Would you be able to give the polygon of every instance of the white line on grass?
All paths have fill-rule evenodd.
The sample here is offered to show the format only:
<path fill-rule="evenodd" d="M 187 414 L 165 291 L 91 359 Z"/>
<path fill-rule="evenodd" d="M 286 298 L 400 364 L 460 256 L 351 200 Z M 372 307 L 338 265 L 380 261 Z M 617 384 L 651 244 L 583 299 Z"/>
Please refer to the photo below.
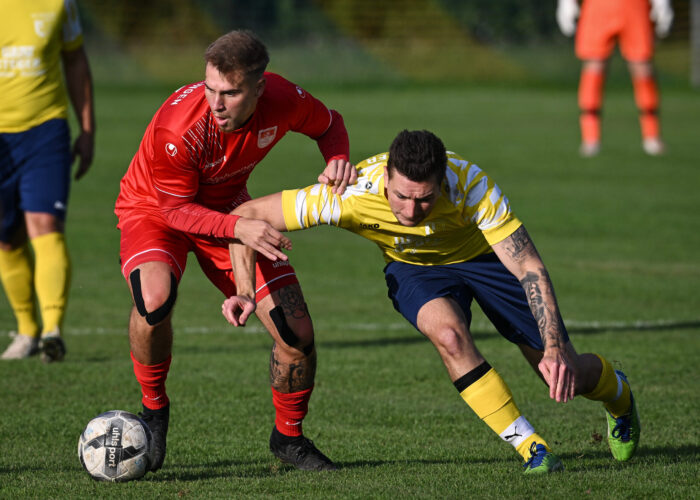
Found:
<path fill-rule="evenodd" d="M 594 331 L 613 330 L 644 330 L 658 328 L 686 327 L 691 326 L 700 328 L 700 319 L 660 319 L 656 320 L 625 322 L 621 321 L 579 321 L 573 320 L 565 321 L 567 328 L 573 331 L 577 330 L 582 331 L 590 330 Z M 383 323 L 344 323 L 316 322 L 316 331 L 335 329 L 341 329 L 349 331 L 396 331 L 400 330 L 415 331 L 408 322 Z M 239 334 L 252 334 L 265 333 L 266 331 L 261 325 L 257 324 L 239 328 L 229 327 L 225 325 L 221 327 L 191 326 L 175 327 L 176 334 L 200 335 L 224 333 Z M 64 331 L 70 335 L 127 335 L 126 328 L 103 327 L 87 328 L 69 328 Z M 472 331 L 481 331 L 496 332 L 495 328 L 490 323 L 478 321 L 472 323 Z M 5 330 L 0 330 L 0 335 L 6 335 L 10 332 Z"/>

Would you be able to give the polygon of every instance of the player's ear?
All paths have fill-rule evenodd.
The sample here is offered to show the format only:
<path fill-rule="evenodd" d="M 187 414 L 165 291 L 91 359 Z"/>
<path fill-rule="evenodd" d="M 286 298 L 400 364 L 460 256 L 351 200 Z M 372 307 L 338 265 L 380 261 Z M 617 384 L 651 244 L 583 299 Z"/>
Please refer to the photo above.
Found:
<path fill-rule="evenodd" d="M 266 85 L 266 79 L 263 75 L 258 81 L 256 85 L 256 97 L 259 97 L 258 98 L 262 96 Z"/>

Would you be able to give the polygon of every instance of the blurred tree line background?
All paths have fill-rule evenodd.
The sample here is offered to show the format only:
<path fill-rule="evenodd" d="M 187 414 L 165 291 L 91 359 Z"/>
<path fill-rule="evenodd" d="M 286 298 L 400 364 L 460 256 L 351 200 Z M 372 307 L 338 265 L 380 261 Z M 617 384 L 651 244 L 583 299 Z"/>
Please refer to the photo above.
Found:
<path fill-rule="evenodd" d="M 202 54 L 208 44 L 225 31 L 242 28 L 254 30 L 266 43 L 271 51 L 271 69 L 288 75 L 297 81 L 336 84 L 372 84 L 406 82 L 488 83 L 505 82 L 568 84 L 577 81 L 579 66 L 573 54 L 573 41 L 560 33 L 555 18 L 556 0 L 149 0 L 122 0 L 116 3 L 97 0 L 78 0 L 88 47 L 98 80 L 125 81 L 147 78 L 170 82 L 182 82 L 201 78 Z M 673 82 L 687 83 L 689 74 L 690 0 L 672 0 L 676 15 L 671 35 L 658 44 L 657 63 L 662 77 Z"/>

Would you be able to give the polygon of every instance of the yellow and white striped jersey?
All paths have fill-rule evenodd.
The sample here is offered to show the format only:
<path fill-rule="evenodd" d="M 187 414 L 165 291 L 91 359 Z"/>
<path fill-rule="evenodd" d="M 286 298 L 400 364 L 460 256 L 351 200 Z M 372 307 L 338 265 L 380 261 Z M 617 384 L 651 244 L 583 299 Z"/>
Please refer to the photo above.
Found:
<path fill-rule="evenodd" d="M 53 118 L 67 118 L 67 101 L 61 69 L 61 51 L 70 51 L 78 48 L 84 43 L 75 0 L 3 0 L 0 4 L 3 8 L 0 21 L 0 114 L 0 132 L 22 132 Z"/>
<path fill-rule="evenodd" d="M 417 227 L 402 226 L 392 212 L 384 191 L 384 168 L 387 163 L 388 153 L 377 155 L 358 164 L 358 179 L 356 184 L 348 187 L 343 195 L 334 195 L 328 185 L 317 184 L 301 189 L 283 191 L 282 204 L 285 222 L 289 231 L 327 224 L 347 229 L 376 243 L 382 251 L 386 262 L 397 261 L 420 265 L 441 265 L 463 262 L 492 251 L 490 246 L 510 236 L 522 224 L 511 211 L 509 202 L 498 187 L 478 166 L 463 159 L 454 153 L 448 152 L 446 175 L 441 188 L 441 193 L 430 214 Z"/>

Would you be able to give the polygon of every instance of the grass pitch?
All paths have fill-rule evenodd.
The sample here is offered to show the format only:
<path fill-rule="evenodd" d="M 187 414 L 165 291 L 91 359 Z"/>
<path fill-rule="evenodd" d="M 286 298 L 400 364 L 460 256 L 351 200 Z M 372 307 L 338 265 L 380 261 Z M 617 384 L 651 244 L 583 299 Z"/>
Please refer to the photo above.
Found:
<path fill-rule="evenodd" d="M 380 253 L 370 243 L 331 227 L 293 234 L 292 255 L 317 332 L 318 372 L 305 433 L 342 468 L 336 473 L 303 473 L 278 463 L 266 448 L 274 417 L 267 374 L 270 341 L 256 321 L 240 331 L 228 326 L 219 314 L 222 297 L 206 280 L 193 259 L 182 282 L 175 317 L 176 336 L 168 389 L 173 404 L 166 467 L 138 482 L 117 485 L 92 482 L 79 464 L 76 450 L 79 433 L 90 418 L 109 409 L 139 410 L 140 393 L 129 361 L 126 328 L 130 299 L 119 270 L 117 223 L 112 211 L 120 180 L 152 114 L 172 89 L 155 86 L 104 86 L 97 88 L 98 146 L 94 169 L 73 188 L 67 233 L 75 270 L 65 333 L 69 353 L 64 363 L 44 366 L 37 360 L 0 363 L 0 498 L 174 497 L 365 498 L 531 498 L 543 495 L 598 498 L 697 497 L 698 435 L 696 428 L 700 320 L 698 248 L 700 244 L 697 135 L 700 98 L 689 90 L 675 89 L 663 92 L 663 125 L 669 153 L 658 159 L 642 154 L 631 89 L 612 89 L 606 96 L 602 155 L 593 159 L 579 159 L 575 89 L 422 87 L 331 89 L 306 88 L 343 113 L 350 133 L 354 162 L 385 150 L 399 129 L 427 128 L 440 136 L 448 148 L 479 164 L 501 187 L 530 232 L 548 267 L 576 349 L 602 353 L 628 374 L 638 402 L 643 426 L 641 447 L 631 463 L 614 463 L 605 443 L 605 419 L 601 405 L 582 399 L 562 406 L 549 400 L 545 389 L 514 347 L 498 336 L 477 310 L 472 324 L 477 345 L 509 384 L 522 411 L 562 458 L 568 470 L 551 477 L 522 477 L 519 456 L 479 421 L 454 390 L 433 347 L 394 311 L 386 296 Z M 304 137 L 289 135 L 256 169 L 250 183 L 253 196 L 312 183 L 323 166 L 315 144 Z M 5 297 L 0 295 L 0 332 L 15 327 Z"/>

